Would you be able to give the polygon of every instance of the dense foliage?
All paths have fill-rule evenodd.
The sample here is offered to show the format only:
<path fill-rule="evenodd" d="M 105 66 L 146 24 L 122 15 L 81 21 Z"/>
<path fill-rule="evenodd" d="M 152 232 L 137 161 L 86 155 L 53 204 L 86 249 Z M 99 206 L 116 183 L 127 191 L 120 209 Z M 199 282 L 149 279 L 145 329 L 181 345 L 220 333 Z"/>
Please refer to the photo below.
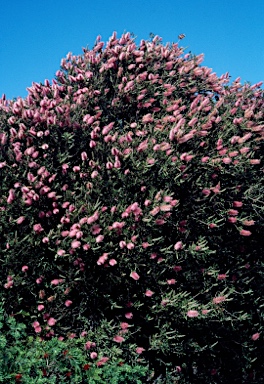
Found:
<path fill-rule="evenodd" d="M 185 382 L 238 382 L 262 382 L 263 378 L 260 357 L 263 352 L 263 203 L 263 162 L 264 100 L 260 85 L 241 85 L 239 79 L 230 84 L 228 73 L 219 78 L 208 68 L 201 65 L 203 57 L 184 53 L 177 43 L 164 45 L 158 36 L 137 45 L 134 38 L 127 33 L 118 39 L 114 33 L 106 45 L 98 38 L 92 50 L 86 49 L 81 57 L 68 54 L 52 83 L 32 84 L 27 97 L 11 101 L 2 97 L 0 104 L 0 188 L 1 296 L 6 313 L 26 324 L 28 335 L 40 335 L 44 341 L 54 337 L 79 337 L 89 331 L 100 335 L 94 348 L 98 356 L 118 347 L 127 362 L 139 354 L 155 369 L 156 375 L 165 374 L 165 366 L 175 368 Z"/>

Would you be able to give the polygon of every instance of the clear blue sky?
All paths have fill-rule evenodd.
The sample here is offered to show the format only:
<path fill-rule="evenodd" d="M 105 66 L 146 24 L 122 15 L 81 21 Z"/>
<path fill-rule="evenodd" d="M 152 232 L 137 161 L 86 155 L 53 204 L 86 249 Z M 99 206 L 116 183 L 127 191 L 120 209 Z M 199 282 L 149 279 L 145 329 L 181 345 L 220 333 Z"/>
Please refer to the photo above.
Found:
<path fill-rule="evenodd" d="M 76 55 L 82 53 L 82 47 L 92 47 L 97 35 L 101 35 L 106 42 L 115 30 L 119 36 L 124 32 L 132 32 L 138 37 L 138 41 L 149 38 L 151 32 L 163 38 L 163 42 L 177 42 L 179 33 L 184 33 L 187 37 L 181 42 L 187 51 L 196 54 L 205 53 L 204 65 L 208 66 L 219 75 L 229 71 L 232 80 L 240 76 L 242 82 L 248 81 L 253 84 L 264 79 L 264 0 L 150 0 L 70 0 L 7 0 L 1 2 L 0 23 L 1 28 L 0 39 L 0 97 L 4 92 L 9 99 L 20 96 L 24 97 L 28 94 L 25 88 L 31 86 L 32 82 L 42 82 L 46 79 L 51 80 L 59 68 L 61 60 L 69 51 Z"/>

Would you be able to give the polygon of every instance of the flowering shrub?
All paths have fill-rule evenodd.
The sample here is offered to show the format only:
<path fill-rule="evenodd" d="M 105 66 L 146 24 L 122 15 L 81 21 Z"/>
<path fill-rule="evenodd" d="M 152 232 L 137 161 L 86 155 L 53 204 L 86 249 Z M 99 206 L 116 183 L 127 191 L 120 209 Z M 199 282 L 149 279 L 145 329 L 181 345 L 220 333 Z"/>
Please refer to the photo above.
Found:
<path fill-rule="evenodd" d="M 99 347 L 120 345 L 127 362 L 131 357 L 131 345 L 149 361 L 151 367 L 155 364 L 156 374 L 165 374 L 166 366 L 176 363 L 182 375 L 192 382 L 194 375 L 209 383 L 213 376 L 240 382 L 245 377 L 259 375 L 261 344 L 263 329 L 263 264 L 261 258 L 264 250 L 261 239 L 263 230 L 263 158 L 264 106 L 262 85 L 241 85 L 238 78 L 230 85 L 228 73 L 219 78 L 208 68 L 201 65 L 203 57 L 186 54 L 177 43 L 164 45 L 158 36 L 139 44 L 127 33 L 118 38 L 114 33 L 105 47 L 99 36 L 92 50 L 85 49 L 82 56 L 67 55 L 53 81 L 42 84 L 33 83 L 25 99 L 7 100 L 3 96 L 0 102 L 0 158 L 1 262 L 0 281 L 3 288 L 1 294 L 6 312 L 25 322 L 29 334 L 38 335 L 44 340 L 69 334 L 80 335 L 85 328 L 96 332 L 102 320 L 117 327 L 116 335 L 103 341 Z"/>

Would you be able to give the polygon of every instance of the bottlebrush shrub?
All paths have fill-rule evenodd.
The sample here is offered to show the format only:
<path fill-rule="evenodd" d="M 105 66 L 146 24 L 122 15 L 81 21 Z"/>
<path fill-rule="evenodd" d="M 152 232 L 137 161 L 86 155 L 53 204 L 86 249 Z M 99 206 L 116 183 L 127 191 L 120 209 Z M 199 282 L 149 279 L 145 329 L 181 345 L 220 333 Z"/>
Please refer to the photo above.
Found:
<path fill-rule="evenodd" d="M 1 198 L 1 270 L 2 298 L 6 312 L 25 322 L 29 333 L 36 333 L 44 339 L 73 332 L 79 334 L 84 328 L 96 330 L 101 320 L 114 321 L 120 328 L 115 337 L 107 342 L 122 345 L 124 355 L 129 359 L 129 345 L 135 344 L 158 372 L 164 373 L 164 365 L 172 363 L 180 366 L 186 377 L 201 375 L 210 382 L 212 374 L 241 382 L 242 374 L 258 375 L 263 329 L 263 262 L 263 163 L 264 104 L 261 84 L 241 85 L 239 78 L 230 84 L 228 73 L 219 78 L 208 68 L 201 65 L 203 57 L 186 54 L 178 44 L 163 45 L 158 36 L 139 44 L 127 33 L 118 38 L 114 33 L 105 47 L 99 36 L 92 50 L 85 49 L 82 56 L 67 55 L 53 81 L 42 84 L 33 83 L 25 99 L 1 100 L 0 156 Z"/>

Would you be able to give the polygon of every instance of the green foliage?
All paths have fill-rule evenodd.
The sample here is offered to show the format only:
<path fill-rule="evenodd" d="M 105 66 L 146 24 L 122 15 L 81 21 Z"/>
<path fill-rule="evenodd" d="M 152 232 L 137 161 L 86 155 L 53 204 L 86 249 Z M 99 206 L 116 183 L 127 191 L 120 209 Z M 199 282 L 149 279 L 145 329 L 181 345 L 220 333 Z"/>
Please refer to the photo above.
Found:
<path fill-rule="evenodd" d="M 43 341 L 39 338 L 27 337 L 25 333 L 25 325 L 21 323 L 17 323 L 14 318 L 10 317 L 4 316 L 4 310 L 0 306 L 0 383 L 7 384 L 17 382 L 32 384 L 39 383 L 43 384 L 54 383 L 85 383 L 89 384 L 102 383 L 108 383 L 119 384 L 123 383 L 140 384 L 146 381 L 148 371 L 147 367 L 143 365 L 136 365 L 130 366 L 122 361 L 118 356 L 114 357 L 108 362 L 100 367 L 96 366 L 95 362 L 90 360 L 87 353 L 83 348 L 84 340 L 76 339 L 62 341 L 55 338 L 48 341 Z"/>

